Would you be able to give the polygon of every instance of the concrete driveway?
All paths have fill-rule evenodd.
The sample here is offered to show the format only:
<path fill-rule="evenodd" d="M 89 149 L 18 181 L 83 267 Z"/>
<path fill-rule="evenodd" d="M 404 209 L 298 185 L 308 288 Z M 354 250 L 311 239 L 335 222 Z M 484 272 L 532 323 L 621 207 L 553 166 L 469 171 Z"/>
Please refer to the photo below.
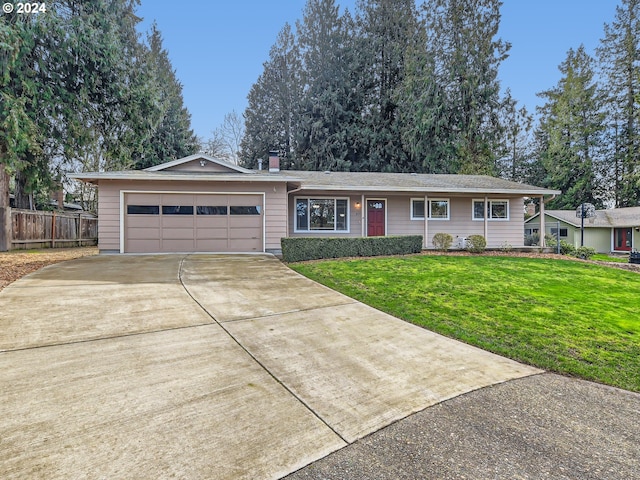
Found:
<path fill-rule="evenodd" d="M 0 294 L 0 478 L 201 478 L 234 479 L 280 478 L 406 416 L 466 392 L 541 372 L 413 326 L 301 277 L 269 255 L 166 255 L 158 256 L 92 256 L 49 267 L 12 284 Z"/>

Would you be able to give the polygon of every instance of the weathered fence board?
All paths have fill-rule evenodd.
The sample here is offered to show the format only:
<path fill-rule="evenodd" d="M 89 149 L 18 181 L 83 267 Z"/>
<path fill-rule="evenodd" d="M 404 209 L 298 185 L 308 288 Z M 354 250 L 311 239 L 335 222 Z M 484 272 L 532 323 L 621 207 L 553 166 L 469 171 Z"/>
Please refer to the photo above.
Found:
<path fill-rule="evenodd" d="M 11 249 L 37 248 L 48 247 L 55 248 L 96 245 L 98 234 L 96 217 L 87 213 L 78 213 L 47 211 L 36 211 L 16 209 L 11 209 L 11 228 L 12 232 Z"/>

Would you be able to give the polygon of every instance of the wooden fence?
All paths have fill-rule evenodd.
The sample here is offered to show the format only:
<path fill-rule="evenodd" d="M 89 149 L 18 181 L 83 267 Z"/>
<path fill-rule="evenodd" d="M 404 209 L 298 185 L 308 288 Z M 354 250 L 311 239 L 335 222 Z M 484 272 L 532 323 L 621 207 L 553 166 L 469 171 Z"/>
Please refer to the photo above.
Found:
<path fill-rule="evenodd" d="M 56 248 L 97 245 L 98 231 L 97 217 L 91 214 L 49 211 L 36 211 L 11 208 L 11 232 L 10 249 L 45 248 L 45 247 Z"/>

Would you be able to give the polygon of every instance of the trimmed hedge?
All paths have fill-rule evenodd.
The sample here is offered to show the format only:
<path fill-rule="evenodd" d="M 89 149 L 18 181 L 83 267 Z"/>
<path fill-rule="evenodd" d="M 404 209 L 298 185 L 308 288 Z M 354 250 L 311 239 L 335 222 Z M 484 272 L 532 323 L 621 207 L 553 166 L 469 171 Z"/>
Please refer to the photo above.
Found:
<path fill-rule="evenodd" d="M 288 262 L 294 262 L 319 259 L 349 257 L 363 257 L 387 255 L 397 255 L 419 253 L 422 249 L 423 237 L 419 235 L 409 236 L 370 237 L 346 238 L 312 238 L 308 237 L 294 238 L 281 238 L 283 261 Z"/>

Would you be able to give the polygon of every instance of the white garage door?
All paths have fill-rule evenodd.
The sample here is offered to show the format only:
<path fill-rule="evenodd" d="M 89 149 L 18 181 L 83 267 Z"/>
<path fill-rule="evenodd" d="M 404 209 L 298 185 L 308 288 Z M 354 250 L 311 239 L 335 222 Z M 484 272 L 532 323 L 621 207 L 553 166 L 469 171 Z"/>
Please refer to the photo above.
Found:
<path fill-rule="evenodd" d="M 263 194 L 204 194 L 126 193 L 125 202 L 124 251 L 130 253 L 181 252 L 263 252 Z"/>

